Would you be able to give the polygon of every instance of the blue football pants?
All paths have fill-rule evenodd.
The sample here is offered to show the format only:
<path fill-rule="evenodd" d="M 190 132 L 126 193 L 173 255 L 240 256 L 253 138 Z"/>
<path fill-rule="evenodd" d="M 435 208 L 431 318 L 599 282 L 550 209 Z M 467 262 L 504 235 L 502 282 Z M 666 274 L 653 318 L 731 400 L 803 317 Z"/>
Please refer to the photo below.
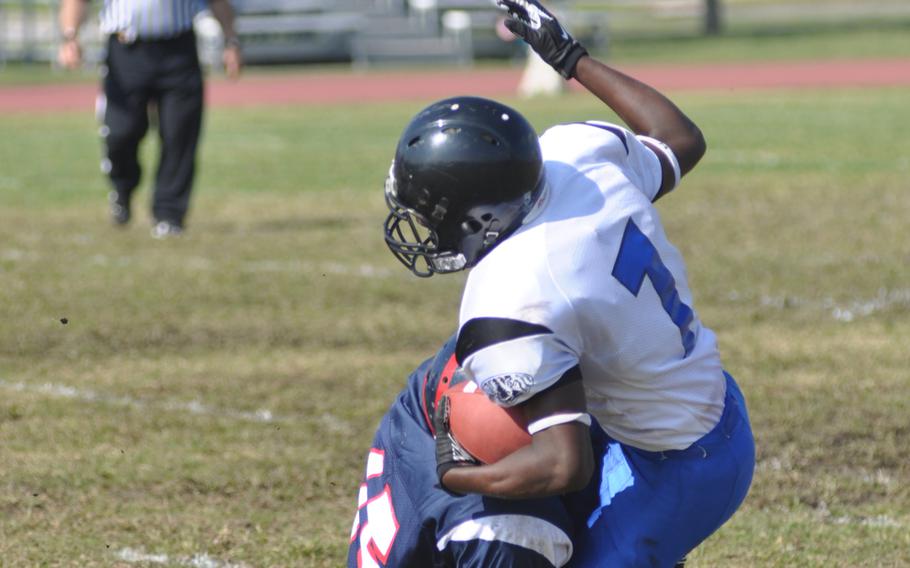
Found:
<path fill-rule="evenodd" d="M 575 553 L 569 565 L 574 568 L 589 567 L 671 567 L 726 522 L 741 504 L 750 488 L 755 462 L 754 440 L 743 395 L 732 377 L 727 374 L 727 392 L 723 414 L 717 426 L 687 449 L 661 452 L 649 452 L 630 447 L 607 437 L 602 442 L 602 469 L 596 484 L 598 497 L 581 494 L 572 496 L 568 500 L 581 499 L 575 510 L 583 510 L 588 499 L 597 498 L 600 505 L 587 519 L 587 531 L 583 528 L 576 534 Z"/>

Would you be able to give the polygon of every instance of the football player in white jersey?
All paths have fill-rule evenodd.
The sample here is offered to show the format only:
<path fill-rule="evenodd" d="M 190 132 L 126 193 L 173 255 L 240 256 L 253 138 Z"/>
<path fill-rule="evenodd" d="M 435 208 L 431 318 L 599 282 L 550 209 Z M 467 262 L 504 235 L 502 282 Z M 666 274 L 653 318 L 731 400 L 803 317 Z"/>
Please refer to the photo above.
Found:
<path fill-rule="evenodd" d="M 554 126 L 539 137 L 519 112 L 494 101 L 463 96 L 434 103 L 417 115 L 402 134 L 385 188 L 391 214 L 386 221 L 386 241 L 395 256 L 419 277 L 471 268 L 462 300 L 456 355 L 461 370 L 501 406 L 521 405 L 529 420 L 532 443 L 494 464 L 482 465 L 470 458 L 447 431 L 444 396 L 434 414 L 439 482 L 450 491 L 519 499 L 569 493 L 596 501 L 571 560 L 577 566 L 672 566 L 731 517 L 747 495 L 754 467 L 754 442 L 742 393 L 722 366 L 714 333 L 702 324 L 695 311 L 682 257 L 667 238 L 653 202 L 672 190 L 701 158 L 706 148 L 701 132 L 671 101 L 654 89 L 590 57 L 585 50 L 536 0 L 497 0 L 509 15 L 506 25 L 567 79 L 573 77 L 614 111 L 629 127 L 595 121 Z M 592 447 L 589 429 L 602 428 L 608 437 L 602 448 Z"/>

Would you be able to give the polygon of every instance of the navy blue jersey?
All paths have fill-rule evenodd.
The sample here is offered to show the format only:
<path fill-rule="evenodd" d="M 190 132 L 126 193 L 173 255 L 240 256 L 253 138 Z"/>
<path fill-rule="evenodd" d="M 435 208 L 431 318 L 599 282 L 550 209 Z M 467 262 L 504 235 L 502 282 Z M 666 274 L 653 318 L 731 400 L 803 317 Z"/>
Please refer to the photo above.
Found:
<path fill-rule="evenodd" d="M 456 495 L 441 488 L 437 481 L 434 444 L 425 403 L 427 389 L 435 400 L 436 389 L 454 350 L 454 340 L 447 343 L 435 358 L 424 361 L 409 377 L 406 385 L 381 421 L 368 455 L 365 474 L 358 494 L 358 507 L 351 533 L 348 566 L 358 568 L 371 566 L 420 567 L 450 566 L 488 568 L 511 566 L 534 567 L 564 566 L 571 556 L 573 524 L 562 501 L 556 497 L 521 501 L 503 500 L 475 495 Z"/>

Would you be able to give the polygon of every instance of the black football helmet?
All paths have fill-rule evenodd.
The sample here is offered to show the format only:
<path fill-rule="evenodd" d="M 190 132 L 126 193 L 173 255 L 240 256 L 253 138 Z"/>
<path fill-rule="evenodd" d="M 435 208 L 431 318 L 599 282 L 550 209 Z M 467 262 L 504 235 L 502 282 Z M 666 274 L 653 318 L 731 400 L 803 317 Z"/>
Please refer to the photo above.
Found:
<path fill-rule="evenodd" d="M 478 97 L 457 97 L 435 102 L 417 114 L 406 127 L 399 141 L 385 187 L 385 198 L 390 211 L 384 225 L 386 242 L 393 254 L 416 275 L 426 277 L 439 273 L 455 272 L 475 265 L 483 256 L 518 227 L 537 199 L 545 184 L 541 154 L 537 134 L 525 118 L 515 110 L 498 102 Z"/>

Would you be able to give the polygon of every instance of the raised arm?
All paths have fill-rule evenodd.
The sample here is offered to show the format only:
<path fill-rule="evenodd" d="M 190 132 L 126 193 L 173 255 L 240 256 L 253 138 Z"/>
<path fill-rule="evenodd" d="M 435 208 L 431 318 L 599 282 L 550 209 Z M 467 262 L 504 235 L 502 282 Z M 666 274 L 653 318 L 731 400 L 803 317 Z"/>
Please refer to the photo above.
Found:
<path fill-rule="evenodd" d="M 615 112 L 635 133 L 656 139 L 667 145 L 676 157 L 683 176 L 694 167 L 705 153 L 706 145 L 701 131 L 672 101 L 652 87 L 617 70 L 591 57 L 580 43 L 536 0 L 494 0 L 498 6 L 508 11 L 507 27 L 526 41 L 542 58 L 567 79 L 574 78 Z M 657 197 L 670 189 L 674 180 L 673 168 L 658 150 L 664 172 L 664 183 Z"/>
<path fill-rule="evenodd" d="M 574 71 L 574 76 L 582 85 L 606 104 L 636 133 L 657 139 L 669 146 L 676 156 L 682 174 L 689 172 L 705 153 L 706 145 L 701 131 L 672 101 L 652 87 L 602 63 L 586 54 L 579 59 Z"/>

